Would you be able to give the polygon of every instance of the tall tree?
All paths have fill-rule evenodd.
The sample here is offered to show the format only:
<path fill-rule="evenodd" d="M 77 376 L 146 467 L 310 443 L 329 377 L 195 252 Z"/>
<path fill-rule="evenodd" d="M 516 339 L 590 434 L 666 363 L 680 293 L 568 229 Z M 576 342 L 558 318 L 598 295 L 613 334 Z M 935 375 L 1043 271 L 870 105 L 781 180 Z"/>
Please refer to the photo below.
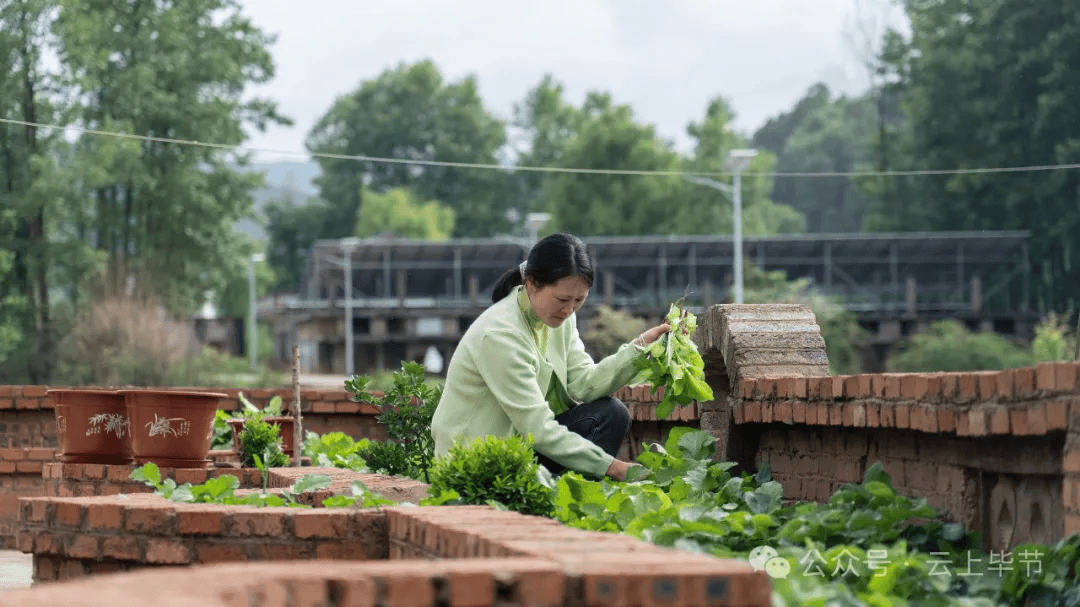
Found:
<path fill-rule="evenodd" d="M 242 15 L 237 0 L 200 0 L 141 2 L 122 0 L 64 0 L 54 25 L 65 75 L 80 97 L 80 121 L 88 127 L 122 130 L 145 136 L 238 145 L 246 139 L 245 124 L 261 129 L 271 122 L 287 123 L 270 100 L 242 99 L 246 85 L 268 81 L 275 70 L 267 47 L 274 41 Z M 226 257 L 237 254 L 231 225 L 252 208 L 251 190 L 261 182 L 261 175 L 235 171 L 231 164 L 246 164 L 244 156 L 214 148 L 157 141 L 130 142 L 122 147 L 87 134 L 77 147 L 86 164 L 100 167 L 90 193 L 83 199 L 86 233 L 97 248 L 107 252 L 111 289 L 121 290 L 134 278 L 137 291 L 155 294 L 177 311 L 195 310 L 208 290 L 221 288 L 230 278 Z"/>
<path fill-rule="evenodd" d="M 410 65 L 402 64 L 360 84 L 356 90 L 338 99 L 310 132 L 306 145 L 311 152 L 458 163 L 497 164 L 497 153 L 506 141 L 505 125 L 486 110 L 480 98 L 475 77 L 468 76 L 459 81 L 447 83 L 434 62 L 427 60 Z M 490 236 L 510 229 L 506 213 L 510 203 L 504 195 L 508 174 L 489 170 L 324 158 L 318 158 L 323 173 L 317 180 L 321 196 L 329 205 L 330 230 L 321 236 L 329 238 L 351 235 L 366 187 L 381 193 L 396 187 L 407 187 L 424 200 L 437 200 L 454 210 L 457 217 L 455 236 Z"/>
<path fill-rule="evenodd" d="M 908 164 L 914 168 L 937 169 L 1072 164 L 1080 162 L 1080 107 L 1073 101 L 1080 96 L 1080 44 L 1080 5 L 1071 0 L 988 0 L 976 3 L 959 0 L 908 0 L 905 5 L 912 24 L 912 35 L 905 47 L 891 52 L 898 72 L 904 75 L 905 108 L 912 121 Z M 1080 284 L 1075 279 L 1080 257 L 1076 234 L 1080 227 L 1080 172 L 1073 170 L 932 175 L 906 180 L 915 194 L 903 210 L 884 215 L 883 227 L 965 230 L 1002 229 L 1031 229 L 1030 249 L 1037 305 L 1043 309 L 1075 309 L 1080 303 Z"/>

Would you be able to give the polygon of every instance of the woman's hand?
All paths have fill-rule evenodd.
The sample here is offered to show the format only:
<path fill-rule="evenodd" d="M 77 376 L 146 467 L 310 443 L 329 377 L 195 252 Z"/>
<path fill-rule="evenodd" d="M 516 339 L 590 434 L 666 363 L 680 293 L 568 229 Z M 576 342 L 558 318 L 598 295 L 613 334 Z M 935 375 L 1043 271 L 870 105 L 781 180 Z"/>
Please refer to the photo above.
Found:
<path fill-rule="evenodd" d="M 608 476 L 618 481 L 623 481 L 626 477 L 627 471 L 632 464 L 615 458 L 610 465 L 606 473 Z"/>
<path fill-rule="evenodd" d="M 635 341 L 643 348 L 647 346 L 666 333 L 670 330 L 670 325 L 665 322 L 646 331 L 639 336 Z"/>

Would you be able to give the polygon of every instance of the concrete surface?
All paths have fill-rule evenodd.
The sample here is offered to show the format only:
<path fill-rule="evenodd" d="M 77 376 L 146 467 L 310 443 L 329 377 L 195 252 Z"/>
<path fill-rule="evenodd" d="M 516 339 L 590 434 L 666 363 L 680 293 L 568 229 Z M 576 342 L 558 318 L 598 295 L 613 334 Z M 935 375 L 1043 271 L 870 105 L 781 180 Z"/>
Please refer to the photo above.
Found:
<path fill-rule="evenodd" d="M 18 588 L 30 588 L 32 580 L 32 555 L 10 550 L 0 550 L 0 596 L 2 596 L 2 590 Z"/>

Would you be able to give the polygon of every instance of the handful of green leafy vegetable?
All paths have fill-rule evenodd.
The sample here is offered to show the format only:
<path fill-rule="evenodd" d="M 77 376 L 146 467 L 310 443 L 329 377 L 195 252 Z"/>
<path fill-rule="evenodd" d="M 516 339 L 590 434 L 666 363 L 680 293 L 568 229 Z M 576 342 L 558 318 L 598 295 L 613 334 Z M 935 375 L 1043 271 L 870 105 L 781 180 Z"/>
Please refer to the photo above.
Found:
<path fill-rule="evenodd" d="M 674 410 L 676 405 L 687 405 L 694 401 L 707 401 L 713 399 L 713 392 L 704 379 L 704 363 L 691 337 L 697 325 L 696 316 L 677 304 L 672 304 L 666 319 L 670 327 L 669 332 L 652 343 L 634 362 L 637 369 L 643 372 L 645 379 L 651 384 L 653 395 L 663 385 L 665 394 L 656 409 L 657 419 L 666 419 Z"/>

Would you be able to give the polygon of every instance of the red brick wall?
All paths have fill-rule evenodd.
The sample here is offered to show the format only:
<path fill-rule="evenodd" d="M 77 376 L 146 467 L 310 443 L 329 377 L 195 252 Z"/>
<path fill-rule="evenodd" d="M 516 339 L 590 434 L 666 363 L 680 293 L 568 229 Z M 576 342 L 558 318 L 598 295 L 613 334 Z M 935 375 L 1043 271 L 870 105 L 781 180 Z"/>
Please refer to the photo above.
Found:
<path fill-rule="evenodd" d="M 1080 530 L 1080 363 L 1046 363 L 1032 367 L 993 372 L 917 374 L 873 374 L 849 376 L 764 378 L 741 381 L 731 406 L 734 430 L 748 447 L 743 459 L 769 462 L 788 499 L 822 501 L 843 483 L 860 481 L 868 465 L 880 460 L 900 493 L 924 497 L 951 518 L 983 532 L 988 547 L 999 550 L 1027 541 L 1049 543 Z"/>

